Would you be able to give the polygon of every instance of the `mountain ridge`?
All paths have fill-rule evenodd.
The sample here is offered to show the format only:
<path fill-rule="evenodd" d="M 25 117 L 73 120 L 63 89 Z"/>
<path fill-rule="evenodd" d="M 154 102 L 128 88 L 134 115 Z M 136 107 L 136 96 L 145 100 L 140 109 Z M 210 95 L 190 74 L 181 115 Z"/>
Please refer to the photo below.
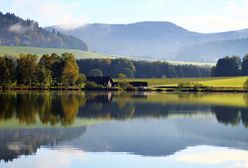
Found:
<path fill-rule="evenodd" d="M 75 29 L 67 30 L 55 25 L 56 26 L 47 27 L 46 29 L 51 31 L 53 29 L 58 30 L 66 34 L 72 35 L 84 40 L 88 45 L 90 50 L 107 54 L 124 55 L 135 57 L 140 57 L 178 61 L 193 61 L 214 62 L 219 58 L 226 55 L 217 55 L 220 53 L 234 54 L 238 55 L 248 52 L 248 47 L 240 52 L 237 50 L 234 52 L 230 50 L 231 46 L 227 46 L 226 48 L 220 48 L 219 50 L 224 50 L 227 52 L 205 53 L 201 53 L 201 55 L 207 55 L 207 59 L 196 59 L 197 56 L 193 55 L 188 56 L 191 52 L 184 52 L 183 50 L 188 47 L 194 50 L 197 46 L 219 41 L 227 42 L 233 40 L 248 38 L 248 29 L 243 29 L 235 31 L 231 31 L 212 33 L 202 33 L 190 31 L 171 22 L 155 21 L 147 21 L 143 22 L 139 22 L 127 24 L 106 24 L 100 23 L 86 24 Z M 186 59 L 183 57 L 189 57 Z"/>

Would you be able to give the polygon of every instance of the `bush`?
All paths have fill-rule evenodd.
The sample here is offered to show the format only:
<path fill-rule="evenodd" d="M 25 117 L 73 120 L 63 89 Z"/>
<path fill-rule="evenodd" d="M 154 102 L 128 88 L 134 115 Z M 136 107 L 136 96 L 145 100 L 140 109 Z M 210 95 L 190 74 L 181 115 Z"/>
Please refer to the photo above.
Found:
<path fill-rule="evenodd" d="M 98 86 L 95 82 L 91 82 L 87 81 L 85 84 L 85 88 L 98 88 Z"/>
<path fill-rule="evenodd" d="M 248 78 L 243 85 L 243 88 L 247 90 L 248 90 Z"/>
<path fill-rule="evenodd" d="M 178 88 L 192 88 L 197 90 L 198 88 L 203 87 L 203 85 L 195 82 L 183 82 L 178 84 Z"/>

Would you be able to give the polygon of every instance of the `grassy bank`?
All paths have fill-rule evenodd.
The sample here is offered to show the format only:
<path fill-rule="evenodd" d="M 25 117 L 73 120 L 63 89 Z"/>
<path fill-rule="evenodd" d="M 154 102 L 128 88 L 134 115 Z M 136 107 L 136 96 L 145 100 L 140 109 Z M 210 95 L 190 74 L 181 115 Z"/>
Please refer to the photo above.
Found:
<path fill-rule="evenodd" d="M 129 79 L 129 81 L 147 81 L 150 88 L 151 87 L 172 86 L 176 86 L 180 83 L 191 82 L 195 82 L 207 87 L 222 87 L 239 88 L 243 88 L 243 85 L 248 78 L 248 77 L 222 77 L 218 78 L 214 77 L 210 77 L 208 78 L 152 78 L 134 79 Z"/>

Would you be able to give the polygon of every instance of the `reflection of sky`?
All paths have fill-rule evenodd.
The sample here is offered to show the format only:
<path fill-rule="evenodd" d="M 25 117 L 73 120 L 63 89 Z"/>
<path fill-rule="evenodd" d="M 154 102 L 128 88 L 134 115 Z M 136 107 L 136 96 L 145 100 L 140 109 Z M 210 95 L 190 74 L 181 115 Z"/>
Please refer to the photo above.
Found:
<path fill-rule="evenodd" d="M 195 147 L 190 147 L 173 155 L 166 157 L 144 157 L 136 155 L 132 155 L 125 153 L 91 153 L 85 152 L 78 150 L 52 150 L 43 148 L 39 150 L 35 156 L 23 156 L 17 159 L 10 163 L 1 163 L 1 167 L 12 168 L 20 167 L 21 168 L 34 168 L 32 167 L 41 168 L 73 168 L 80 167 L 89 168 L 87 167 L 101 168 L 105 167 L 110 168 L 127 168 L 125 167 L 133 168 L 147 168 L 154 167 L 159 168 L 172 167 L 179 168 L 177 167 L 192 168 L 206 168 L 204 167 L 213 168 L 218 168 L 222 167 L 233 168 L 237 168 L 248 167 L 248 151 L 225 148 L 221 147 L 205 146 L 197 146 Z"/>

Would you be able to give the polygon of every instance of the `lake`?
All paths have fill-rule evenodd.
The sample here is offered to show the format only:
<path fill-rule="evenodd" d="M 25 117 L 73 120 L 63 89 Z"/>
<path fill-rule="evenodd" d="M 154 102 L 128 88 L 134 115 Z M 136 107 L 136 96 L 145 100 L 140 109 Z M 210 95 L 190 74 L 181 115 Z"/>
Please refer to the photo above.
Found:
<path fill-rule="evenodd" d="M 191 94 L 147 93 L 132 93 L 122 92 L 118 93 L 108 92 L 28 92 L 0 92 L 0 168 L 31 168 L 35 167 L 60 168 L 92 167 L 97 168 L 146 168 L 150 167 L 163 168 L 167 167 L 200 168 L 218 168 L 222 167 L 235 168 L 248 167 L 248 94 L 211 94 L 207 93 Z"/>

